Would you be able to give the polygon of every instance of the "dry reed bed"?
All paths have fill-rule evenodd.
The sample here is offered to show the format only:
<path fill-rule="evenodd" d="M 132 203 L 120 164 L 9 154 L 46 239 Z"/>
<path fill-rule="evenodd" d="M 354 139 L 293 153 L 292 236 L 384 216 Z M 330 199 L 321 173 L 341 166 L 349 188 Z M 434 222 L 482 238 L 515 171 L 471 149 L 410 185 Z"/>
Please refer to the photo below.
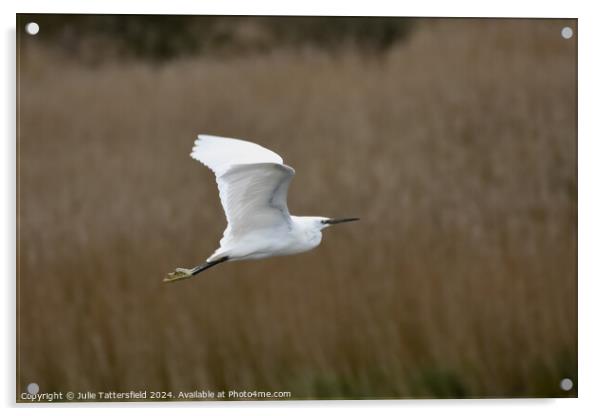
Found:
<path fill-rule="evenodd" d="M 314 51 L 281 52 L 224 61 L 191 58 L 153 69 L 142 64 L 110 64 L 93 69 L 59 61 L 30 47 L 21 59 L 19 169 L 20 284 L 18 390 L 35 380 L 43 390 L 159 390 L 228 389 L 290 390 L 294 398 L 329 397 L 559 396 L 559 378 L 576 376 L 576 44 L 560 38 L 561 21 L 444 20 L 423 22 L 408 42 L 400 45 L 382 59 L 368 59 L 349 50 L 335 57 Z M 299 256 L 223 265 L 194 280 L 166 286 L 160 281 L 173 267 L 196 264 L 215 249 L 225 223 L 211 174 L 187 156 L 196 134 L 202 132 L 252 139 L 278 152 L 297 170 L 289 201 L 291 212 L 301 215 L 359 215 L 363 221 L 327 231 L 321 248 Z"/>

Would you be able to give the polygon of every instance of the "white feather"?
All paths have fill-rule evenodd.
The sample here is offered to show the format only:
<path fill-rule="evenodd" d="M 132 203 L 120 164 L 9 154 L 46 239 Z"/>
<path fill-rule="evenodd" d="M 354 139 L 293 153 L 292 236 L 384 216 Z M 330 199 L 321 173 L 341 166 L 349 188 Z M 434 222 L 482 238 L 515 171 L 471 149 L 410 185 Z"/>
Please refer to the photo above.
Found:
<path fill-rule="evenodd" d="M 191 153 L 191 157 L 201 162 L 214 172 L 217 177 L 225 173 L 232 165 L 239 164 L 264 163 L 268 162 L 273 163 L 282 164 L 283 160 L 279 155 L 272 151 L 254 143 L 238 139 L 226 138 L 207 135 L 198 135 Z"/>
<path fill-rule="evenodd" d="M 287 194 L 289 185 L 295 173 L 294 169 L 282 163 L 282 158 L 277 154 L 256 144 L 237 139 L 232 139 L 213 136 L 199 135 L 195 143 L 191 156 L 208 167 L 215 173 L 221 201 L 228 223 L 220 244 L 222 249 L 226 248 L 230 241 L 243 239 L 247 236 L 265 230 L 273 232 L 281 228 L 290 229 L 291 219 L 287 205 Z"/>

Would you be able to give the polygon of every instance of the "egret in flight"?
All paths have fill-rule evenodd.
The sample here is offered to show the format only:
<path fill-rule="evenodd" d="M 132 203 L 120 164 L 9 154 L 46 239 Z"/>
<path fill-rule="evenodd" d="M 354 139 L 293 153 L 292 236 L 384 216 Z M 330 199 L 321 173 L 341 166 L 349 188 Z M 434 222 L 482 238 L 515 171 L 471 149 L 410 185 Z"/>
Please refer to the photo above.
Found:
<path fill-rule="evenodd" d="M 164 279 L 165 283 L 192 277 L 201 272 L 223 262 L 230 261 L 265 258 L 275 256 L 295 254 L 311 250 L 320 244 L 322 237 L 322 229 L 335 224 L 358 220 L 358 218 L 346 218 L 336 219 L 324 217 L 296 216 L 290 215 L 287 205 L 287 192 L 291 181 L 295 173 L 294 169 L 284 164 L 282 158 L 277 154 L 259 145 L 243 140 L 204 135 L 199 135 L 192 150 L 191 157 L 205 165 L 215 173 L 220 199 L 228 222 L 218 249 L 203 263 L 191 269 L 178 268 Z"/>

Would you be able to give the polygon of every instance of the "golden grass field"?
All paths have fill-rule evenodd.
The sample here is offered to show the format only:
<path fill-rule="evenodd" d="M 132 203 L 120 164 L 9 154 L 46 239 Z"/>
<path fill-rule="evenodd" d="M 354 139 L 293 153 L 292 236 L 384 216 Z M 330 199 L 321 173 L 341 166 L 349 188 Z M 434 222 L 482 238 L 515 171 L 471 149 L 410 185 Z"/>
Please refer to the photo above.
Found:
<path fill-rule="evenodd" d="M 291 391 L 292 398 L 575 397 L 577 389 L 564 393 L 558 386 L 564 376 L 577 381 L 577 316 L 576 39 L 564 40 L 560 28 L 577 20 L 420 20 L 409 38 L 378 59 L 347 48 L 335 54 L 307 48 L 233 57 L 186 57 L 156 67 L 142 62 L 112 62 L 91 67 L 58 58 L 31 38 L 23 39 L 19 58 L 18 135 L 18 328 L 17 395 L 35 381 L 42 391 L 217 390 Z M 197 133 L 246 138 L 278 152 L 298 172 L 290 188 L 289 209 L 295 215 L 360 216 L 362 221 L 326 230 L 321 247 L 302 255 L 220 265 L 188 281 L 165 285 L 161 280 L 177 266 L 194 266 L 217 248 L 225 223 L 212 173 L 188 156 Z"/>

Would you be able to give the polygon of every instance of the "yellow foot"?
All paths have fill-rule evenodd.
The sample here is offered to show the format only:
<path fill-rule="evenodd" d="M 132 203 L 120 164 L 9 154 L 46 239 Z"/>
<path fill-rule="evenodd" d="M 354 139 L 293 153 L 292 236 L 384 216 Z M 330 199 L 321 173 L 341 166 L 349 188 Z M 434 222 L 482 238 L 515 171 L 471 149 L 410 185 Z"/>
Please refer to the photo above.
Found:
<path fill-rule="evenodd" d="M 164 278 L 162 282 L 172 282 L 183 279 L 189 278 L 193 276 L 192 270 L 190 269 L 180 268 L 176 268 L 174 272 L 170 273 L 168 273 L 168 277 Z"/>

